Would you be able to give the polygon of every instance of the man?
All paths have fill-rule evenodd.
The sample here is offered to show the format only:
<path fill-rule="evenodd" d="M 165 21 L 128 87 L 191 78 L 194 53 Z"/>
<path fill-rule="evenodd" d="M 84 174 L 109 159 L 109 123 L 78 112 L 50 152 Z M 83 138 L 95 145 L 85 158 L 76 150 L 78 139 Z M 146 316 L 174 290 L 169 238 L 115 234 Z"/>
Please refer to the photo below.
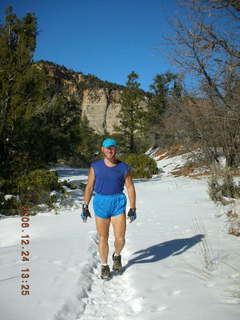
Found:
<path fill-rule="evenodd" d="M 114 244 L 115 250 L 112 256 L 113 262 L 113 271 L 121 273 L 122 269 L 121 256 L 121 252 L 125 244 L 126 218 L 126 204 L 127 202 L 125 194 L 123 193 L 124 185 L 126 185 L 127 190 L 130 203 L 130 208 L 128 212 L 128 217 L 131 223 L 136 219 L 136 194 L 135 189 L 130 172 L 130 167 L 126 164 L 116 159 L 117 149 L 117 144 L 116 140 L 108 138 L 103 141 L 101 149 L 103 156 L 103 160 L 96 161 L 92 163 L 89 171 L 88 180 L 84 194 L 84 202 L 82 208 L 82 213 L 81 217 L 85 223 L 88 217 L 91 217 L 88 206 L 91 199 L 93 190 L 95 191 L 93 206 L 95 214 L 96 229 L 97 229 L 99 240 L 98 248 L 101 261 L 101 279 L 109 279 L 111 276 L 110 269 L 108 263 L 108 256 L 109 250 L 108 241 L 110 222 L 112 225 L 115 239 Z"/>

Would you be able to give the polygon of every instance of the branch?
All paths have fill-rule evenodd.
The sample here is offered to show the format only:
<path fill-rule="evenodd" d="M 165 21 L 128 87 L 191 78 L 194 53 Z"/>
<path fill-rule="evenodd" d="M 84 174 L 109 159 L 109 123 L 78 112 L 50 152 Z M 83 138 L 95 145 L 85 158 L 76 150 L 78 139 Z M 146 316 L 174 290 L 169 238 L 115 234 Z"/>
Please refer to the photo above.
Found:
<path fill-rule="evenodd" d="M 221 93 L 218 89 L 218 88 L 208 73 L 204 65 L 201 61 L 197 53 L 195 46 L 193 44 L 192 48 L 196 61 L 198 64 L 200 68 L 200 69 L 205 77 L 211 89 L 212 88 L 213 88 L 217 95 L 227 108 L 231 110 L 232 109 L 231 106 L 228 105 L 225 100 Z"/>
<path fill-rule="evenodd" d="M 230 48 L 226 40 L 220 39 L 217 36 L 210 28 L 202 24 L 201 26 L 208 34 L 210 36 L 213 38 L 215 42 L 211 45 L 217 45 L 221 46 L 224 50 L 232 56 L 236 57 L 236 58 L 240 59 L 240 52 L 234 49 Z M 209 39 L 205 39 L 203 40 L 207 40 Z"/>

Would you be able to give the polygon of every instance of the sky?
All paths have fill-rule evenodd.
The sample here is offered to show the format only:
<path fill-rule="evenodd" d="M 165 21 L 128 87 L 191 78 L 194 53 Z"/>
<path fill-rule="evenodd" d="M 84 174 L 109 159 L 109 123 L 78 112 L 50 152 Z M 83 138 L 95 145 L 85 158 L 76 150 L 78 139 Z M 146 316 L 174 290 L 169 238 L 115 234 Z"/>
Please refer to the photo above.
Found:
<path fill-rule="evenodd" d="M 176 0 L 123 0 L 119 1 L 113 0 L 34 0 L 0 0 L 0 18 L 2 23 L 5 8 L 12 4 L 15 13 L 21 18 L 28 12 L 33 12 L 37 16 L 39 33 L 37 40 L 37 46 L 33 60 L 47 60 L 85 74 L 93 74 L 101 79 L 124 85 L 130 72 L 134 71 L 138 74 L 142 89 L 148 91 L 155 75 L 169 71 L 178 72 L 169 59 L 168 47 L 163 45 L 163 37 L 171 34 L 171 29 L 169 22 L 172 18 L 180 15 Z"/>

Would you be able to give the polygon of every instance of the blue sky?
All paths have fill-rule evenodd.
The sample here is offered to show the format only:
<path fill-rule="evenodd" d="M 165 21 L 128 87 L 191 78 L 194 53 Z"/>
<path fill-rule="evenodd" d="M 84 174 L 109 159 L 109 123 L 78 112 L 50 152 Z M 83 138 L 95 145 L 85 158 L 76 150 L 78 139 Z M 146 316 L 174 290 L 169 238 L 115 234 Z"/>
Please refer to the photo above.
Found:
<path fill-rule="evenodd" d="M 37 45 L 34 60 L 48 60 L 80 72 L 93 74 L 101 79 L 121 84 L 125 84 L 128 74 L 134 70 L 139 76 L 139 81 L 143 90 L 149 90 L 149 86 L 156 74 L 168 71 L 177 72 L 173 65 L 167 59 L 168 54 L 167 47 L 161 45 L 163 35 L 170 35 L 169 19 L 179 15 L 179 9 L 176 4 L 177 0 L 78 0 L 14 0 L 10 1 L 0 0 L 0 16 L 2 21 L 5 7 L 12 5 L 16 14 L 21 18 L 28 12 L 34 12 L 38 19 L 38 28 L 40 32 L 37 39 Z"/>

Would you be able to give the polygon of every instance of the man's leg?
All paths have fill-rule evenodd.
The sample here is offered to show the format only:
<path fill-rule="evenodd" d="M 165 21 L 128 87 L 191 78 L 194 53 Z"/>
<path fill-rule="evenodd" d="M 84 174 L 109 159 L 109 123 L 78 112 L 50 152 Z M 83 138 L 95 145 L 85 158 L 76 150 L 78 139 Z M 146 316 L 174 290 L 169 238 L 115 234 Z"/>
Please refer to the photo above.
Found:
<path fill-rule="evenodd" d="M 119 214 L 119 215 L 111 217 L 111 221 L 113 228 L 115 240 L 114 243 L 115 249 L 115 253 L 116 255 L 120 255 L 120 253 L 123 248 L 125 244 L 125 240 L 126 224 L 126 214 Z"/>
<path fill-rule="evenodd" d="M 96 226 L 99 238 L 99 243 L 98 245 L 100 258 L 101 260 L 101 264 L 107 264 L 108 258 L 109 247 L 108 244 L 109 230 L 110 222 L 110 218 L 101 218 L 97 216 L 95 216 Z"/>

